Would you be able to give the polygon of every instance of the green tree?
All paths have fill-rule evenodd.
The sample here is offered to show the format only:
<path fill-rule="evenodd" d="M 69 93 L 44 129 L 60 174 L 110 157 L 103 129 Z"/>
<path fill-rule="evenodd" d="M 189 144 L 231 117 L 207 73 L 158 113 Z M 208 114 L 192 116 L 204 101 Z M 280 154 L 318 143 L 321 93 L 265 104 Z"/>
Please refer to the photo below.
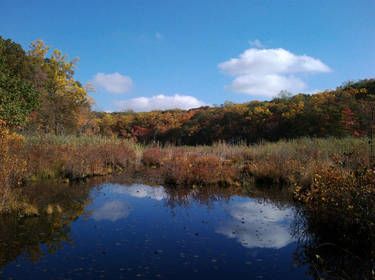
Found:
<path fill-rule="evenodd" d="M 10 39 L 4 40 L 0 35 L 0 118 L 6 122 L 8 126 L 24 126 L 28 118 L 31 111 L 38 107 L 39 101 L 39 91 L 35 89 L 34 85 L 31 81 L 32 73 L 32 66 L 28 57 L 20 45 L 11 41 Z"/>

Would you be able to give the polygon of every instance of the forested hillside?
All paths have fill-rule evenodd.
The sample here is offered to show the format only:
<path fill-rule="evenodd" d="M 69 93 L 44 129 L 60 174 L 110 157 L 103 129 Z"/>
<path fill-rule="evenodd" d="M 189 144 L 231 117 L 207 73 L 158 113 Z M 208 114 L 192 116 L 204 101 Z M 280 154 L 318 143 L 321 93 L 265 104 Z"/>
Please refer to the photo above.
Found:
<path fill-rule="evenodd" d="M 156 141 L 190 145 L 203 144 L 210 144 L 219 140 L 230 142 L 246 141 L 248 143 L 256 142 L 262 139 L 273 141 L 280 139 L 304 136 L 318 137 L 335 136 L 339 137 L 348 135 L 359 136 L 368 135 L 371 124 L 371 113 L 374 107 L 375 93 L 375 79 L 369 79 L 341 86 L 335 90 L 322 92 L 313 95 L 299 94 L 292 97 L 281 97 L 265 102 L 254 101 L 241 104 L 234 104 L 229 102 L 219 107 L 204 107 L 187 111 L 176 110 L 170 111 L 158 111 L 143 113 L 126 112 L 122 113 L 96 113 L 98 125 L 102 134 L 131 138 L 144 142 Z"/>
<path fill-rule="evenodd" d="M 91 108 L 92 101 L 87 92 L 95 89 L 90 85 L 84 86 L 74 78 L 78 58 L 71 61 L 58 50 L 50 51 L 43 41 L 32 42 L 28 51 L 23 50 L 20 44 L 0 38 L 0 118 L 9 128 L 21 130 L 25 133 L 52 133 L 57 135 L 76 134 L 98 134 L 129 139 L 144 143 L 156 142 L 183 145 L 211 144 L 218 141 L 234 143 L 242 141 L 248 143 L 258 142 L 263 139 L 273 141 L 304 136 L 316 137 L 337 136 L 363 136 L 369 134 L 372 121 L 371 117 L 375 102 L 375 79 L 367 79 L 355 82 L 348 82 L 334 90 L 329 90 L 315 94 L 299 94 L 292 96 L 281 94 L 270 101 L 253 101 L 241 104 L 227 102 L 223 105 L 214 107 L 203 107 L 186 111 L 182 110 L 156 111 L 140 113 L 130 112 L 117 112 L 111 113 L 93 112 Z"/>

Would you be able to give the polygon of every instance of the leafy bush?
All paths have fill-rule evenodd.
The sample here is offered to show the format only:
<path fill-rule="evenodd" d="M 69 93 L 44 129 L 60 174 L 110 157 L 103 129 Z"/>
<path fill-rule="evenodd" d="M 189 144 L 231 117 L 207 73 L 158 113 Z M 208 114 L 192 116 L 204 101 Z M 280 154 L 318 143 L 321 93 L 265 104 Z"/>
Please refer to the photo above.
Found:
<path fill-rule="evenodd" d="M 5 126 L 5 122 L 0 120 L 0 190 L 0 212 L 4 211 L 8 211 L 12 204 L 15 199 L 15 195 L 12 190 L 13 187 L 21 185 L 24 181 L 28 163 L 23 153 L 24 147 L 24 138 L 19 135 L 14 133 L 10 134 L 8 129 Z"/>
<path fill-rule="evenodd" d="M 314 176 L 312 183 L 307 187 L 297 186 L 295 192 L 295 198 L 302 202 L 308 210 L 313 212 L 322 219 L 330 220 L 331 219 L 335 220 L 339 219 L 342 225 L 355 226 L 360 230 L 369 226 L 374 227 L 375 223 L 375 170 L 366 168 L 356 171 L 338 168 L 336 165 L 329 168 L 320 168 Z"/>

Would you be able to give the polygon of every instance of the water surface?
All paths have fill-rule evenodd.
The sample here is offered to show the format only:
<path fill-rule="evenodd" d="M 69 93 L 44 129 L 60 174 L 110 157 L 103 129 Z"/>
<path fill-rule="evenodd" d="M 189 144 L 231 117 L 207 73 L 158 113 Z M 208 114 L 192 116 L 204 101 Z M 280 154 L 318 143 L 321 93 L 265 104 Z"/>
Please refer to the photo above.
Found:
<path fill-rule="evenodd" d="M 312 279 L 306 274 L 308 266 L 296 263 L 295 254 L 298 244 L 292 229 L 297 215 L 294 207 L 289 203 L 277 198 L 270 199 L 257 195 L 238 194 L 232 190 L 204 189 L 179 190 L 140 184 L 127 185 L 106 183 L 93 186 L 88 185 L 68 186 L 44 186 L 44 195 L 39 186 L 35 200 L 47 210 L 37 217 L 18 218 L 11 216 L 5 216 L 0 218 L 0 278 L 9 279 L 154 279 L 227 279 L 231 278 L 240 279 Z"/>

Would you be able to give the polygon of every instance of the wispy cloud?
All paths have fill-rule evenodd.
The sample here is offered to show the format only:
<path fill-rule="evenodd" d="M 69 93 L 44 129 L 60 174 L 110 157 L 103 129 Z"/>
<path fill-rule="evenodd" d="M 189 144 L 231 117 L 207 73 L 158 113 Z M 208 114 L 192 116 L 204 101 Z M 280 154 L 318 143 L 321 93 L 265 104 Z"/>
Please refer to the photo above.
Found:
<path fill-rule="evenodd" d="M 249 45 L 253 46 L 254 47 L 260 48 L 264 48 L 264 46 L 261 42 L 260 40 L 256 39 L 252 41 L 250 41 L 252 40 L 248 41 Z"/>
<path fill-rule="evenodd" d="M 274 49 L 263 49 L 249 48 L 237 58 L 233 58 L 217 65 L 223 72 L 234 77 L 232 85 L 224 87 L 228 90 L 235 92 L 248 94 L 253 96 L 264 97 L 273 97 L 282 90 L 285 90 L 296 93 L 306 89 L 307 85 L 297 75 L 301 73 L 310 73 L 329 72 L 332 70 L 320 60 L 306 55 L 296 55 L 282 48 Z"/>
<path fill-rule="evenodd" d="M 93 80 L 94 85 L 104 88 L 107 92 L 112 93 L 118 94 L 125 93 L 129 92 L 132 88 L 133 87 L 133 83 L 132 79 L 128 76 L 121 75 L 121 74 L 117 72 L 112 74 L 98 73 L 96 74 Z"/>
<path fill-rule="evenodd" d="M 116 101 L 113 103 L 121 110 L 132 110 L 138 112 L 145 112 L 155 110 L 182 109 L 188 109 L 195 108 L 208 105 L 192 96 L 189 96 L 176 94 L 172 96 L 167 96 L 162 94 L 151 97 L 140 97 L 126 100 Z"/>

